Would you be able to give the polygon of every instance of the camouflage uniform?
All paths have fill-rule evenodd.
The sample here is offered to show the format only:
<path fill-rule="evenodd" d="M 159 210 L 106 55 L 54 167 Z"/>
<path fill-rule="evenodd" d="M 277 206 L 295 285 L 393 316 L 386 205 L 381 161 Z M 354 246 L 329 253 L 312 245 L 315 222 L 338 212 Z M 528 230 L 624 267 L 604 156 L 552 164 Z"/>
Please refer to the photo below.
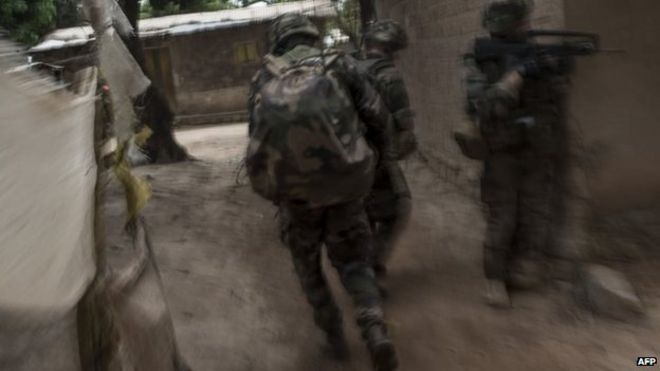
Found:
<path fill-rule="evenodd" d="M 377 53 L 367 50 L 361 63 L 361 70 L 368 76 L 390 112 L 394 128 L 391 142 L 396 144 L 397 159 L 381 159 L 377 167 L 373 189 L 367 200 L 367 211 L 374 235 L 374 266 L 377 272 L 385 272 L 385 264 L 397 241 L 409 221 L 412 209 L 411 193 L 405 176 L 400 166 L 396 161 L 410 154 L 417 147 L 414 135 L 414 118 L 404 80 L 394 64 L 392 53 L 406 47 L 407 39 L 403 29 L 395 22 L 387 20 L 374 23 L 364 37 L 368 47 L 373 43 L 382 44 L 388 53 Z M 412 140 L 412 143 L 399 143 L 397 134 L 402 132 L 411 133 L 406 139 Z"/>
<path fill-rule="evenodd" d="M 313 204 L 302 199 L 326 199 L 313 194 L 326 190 L 309 189 L 301 200 L 289 199 L 278 200 L 280 229 L 282 241 L 289 247 L 295 269 L 305 294 L 314 311 L 314 321 L 326 334 L 331 347 L 345 347 L 341 314 L 333 298 L 322 269 L 321 260 L 322 244 L 326 245 L 328 256 L 333 266 L 338 272 L 342 283 L 352 298 L 357 310 L 357 322 L 367 343 L 377 370 L 394 370 L 397 366 L 396 356 L 392 345 L 387 336 L 381 308 L 381 300 L 374 273 L 370 265 L 372 237 L 362 198 L 366 196 L 366 192 L 355 199 L 331 203 Z M 336 78 L 336 83 L 341 84 L 352 95 L 346 98 L 353 102 L 362 122 L 366 123 L 382 139 L 377 140 L 383 153 L 387 153 L 384 132 L 387 126 L 387 112 L 378 95 L 359 72 L 356 61 L 342 54 L 330 65 L 328 74 Z M 273 77 L 270 71 L 264 68 L 257 73 L 251 85 L 249 99 L 250 133 L 255 132 L 256 112 L 255 108 L 260 99 L 259 92 Z M 325 52 L 313 46 L 302 44 L 279 49 L 283 58 L 293 62 L 320 56 Z M 275 21 L 270 34 L 277 33 L 279 28 L 290 29 L 288 22 L 298 23 L 298 27 L 311 36 L 319 35 L 304 16 L 286 15 Z M 274 55 L 286 37 L 271 37 Z"/>
<path fill-rule="evenodd" d="M 341 334 L 342 324 L 342 317 L 338 308 L 334 301 L 322 270 L 321 261 L 322 244 L 326 245 L 328 258 L 338 272 L 342 283 L 349 293 L 358 309 L 358 321 L 363 322 L 365 328 L 382 321 L 380 310 L 380 298 L 373 271 L 370 267 L 370 258 L 371 232 L 363 203 L 357 200 L 327 207 L 311 208 L 303 203 L 287 202 L 280 205 L 280 224 L 282 240 L 289 246 L 295 269 L 308 300 L 314 310 L 314 322 L 329 335 Z"/>
<path fill-rule="evenodd" d="M 542 255 L 548 253 L 558 172 L 562 158 L 562 149 L 566 141 L 565 113 L 566 77 L 552 74 L 525 77 L 523 85 L 517 95 L 506 96 L 498 91 L 497 83 L 510 70 L 510 66 L 524 63 L 511 56 L 506 65 L 492 61 L 477 64 L 471 59 L 466 60 L 468 68 L 467 82 L 468 100 L 468 112 L 478 123 L 488 154 L 484 160 L 484 169 L 481 181 L 481 196 L 486 209 L 487 230 L 484 246 L 484 265 L 486 278 L 506 282 L 510 277 L 512 264 L 517 258 L 537 259 Z M 506 114 L 497 114 L 492 108 L 499 100 L 507 106 Z M 509 0 L 498 2 L 505 5 L 518 6 L 522 1 Z M 498 34 L 493 29 L 489 28 L 492 34 Z M 502 33 L 506 29 L 497 29 Z M 484 25 L 491 25 L 485 20 Z"/>

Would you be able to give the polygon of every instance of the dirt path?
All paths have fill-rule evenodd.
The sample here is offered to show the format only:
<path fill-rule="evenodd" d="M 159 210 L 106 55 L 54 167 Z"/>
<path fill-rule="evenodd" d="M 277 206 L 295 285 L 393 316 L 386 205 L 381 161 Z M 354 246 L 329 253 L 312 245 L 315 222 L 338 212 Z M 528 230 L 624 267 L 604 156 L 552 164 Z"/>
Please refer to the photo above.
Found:
<path fill-rule="evenodd" d="M 287 251 L 280 245 L 276 235 L 274 208 L 253 194 L 246 183 L 237 184 L 235 173 L 244 150 L 246 128 L 243 124 L 181 131 L 177 136 L 201 162 L 139 168 L 138 173 L 151 178 L 154 196 L 145 212 L 149 224 L 182 351 L 195 371 L 217 370 L 238 371 L 369 371 L 366 352 L 355 328 L 348 303 L 333 274 L 334 290 L 346 311 L 346 325 L 353 350 L 353 360 L 343 365 L 324 359 L 318 350 L 323 338 L 313 325 L 310 311 L 299 289 Z M 404 371 L 466 370 L 521 371 L 597 370 L 608 371 L 634 370 L 637 356 L 660 355 L 660 309 L 660 262 L 648 262 L 625 268 L 633 273 L 649 309 L 649 318 L 638 324 L 625 324 L 594 318 L 574 306 L 567 293 L 558 288 L 516 296 L 514 310 L 494 311 L 482 304 L 480 293 L 483 285 L 480 261 L 480 242 L 484 226 L 477 205 L 440 180 L 420 162 L 413 160 L 405 165 L 415 199 L 413 220 L 404 240 L 393 258 L 390 276 L 386 282 L 391 294 L 386 310 Z M 121 200 L 112 193 L 108 209 L 118 217 Z"/>

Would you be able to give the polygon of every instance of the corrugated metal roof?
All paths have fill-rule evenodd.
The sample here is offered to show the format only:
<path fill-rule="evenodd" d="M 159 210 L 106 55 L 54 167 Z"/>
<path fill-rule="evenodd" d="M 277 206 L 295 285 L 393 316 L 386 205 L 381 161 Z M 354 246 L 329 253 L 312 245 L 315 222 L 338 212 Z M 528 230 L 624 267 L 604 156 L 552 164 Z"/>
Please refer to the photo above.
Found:
<path fill-rule="evenodd" d="M 27 58 L 24 53 L 26 48 L 8 40 L 6 33 L 0 30 L 0 79 L 12 79 L 12 84 L 21 88 L 25 92 L 33 96 L 47 94 L 56 91 L 62 90 L 66 87 L 63 83 L 56 82 L 52 75 L 38 71 L 30 67 L 36 67 L 34 63 L 29 63 Z"/>
<path fill-rule="evenodd" d="M 336 9 L 331 0 L 305 0 L 305 1 L 281 3 L 260 7 L 241 8 L 211 12 L 192 13 L 145 19 L 139 21 L 140 37 L 150 37 L 168 35 L 180 35 L 226 28 L 236 27 L 252 23 L 271 20 L 285 13 L 301 13 L 313 17 L 319 17 L 328 18 L 336 15 Z M 31 52 L 39 52 L 85 44 L 94 38 L 93 30 L 89 25 L 56 30 L 45 37 L 44 41 L 30 49 Z"/>

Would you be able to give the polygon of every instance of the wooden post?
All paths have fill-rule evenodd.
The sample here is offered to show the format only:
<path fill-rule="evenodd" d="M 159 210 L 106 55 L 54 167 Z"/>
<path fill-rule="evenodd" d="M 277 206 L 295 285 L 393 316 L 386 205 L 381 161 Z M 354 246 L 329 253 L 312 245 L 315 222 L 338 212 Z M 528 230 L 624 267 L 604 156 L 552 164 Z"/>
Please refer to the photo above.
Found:
<path fill-rule="evenodd" d="M 360 16 L 362 32 L 366 31 L 370 23 L 377 20 L 377 16 L 375 4 L 375 0 L 359 0 L 360 6 Z"/>

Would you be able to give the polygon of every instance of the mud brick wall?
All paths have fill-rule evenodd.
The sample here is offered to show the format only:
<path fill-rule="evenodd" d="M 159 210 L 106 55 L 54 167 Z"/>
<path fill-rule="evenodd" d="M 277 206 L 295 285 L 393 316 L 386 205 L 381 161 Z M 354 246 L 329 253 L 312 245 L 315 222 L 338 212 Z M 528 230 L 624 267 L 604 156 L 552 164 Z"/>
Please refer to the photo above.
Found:
<path fill-rule="evenodd" d="M 389 18 L 394 19 L 402 23 L 408 31 L 411 42 L 410 47 L 400 54 L 399 62 L 409 89 L 413 106 L 417 116 L 418 132 L 423 152 L 433 165 L 447 177 L 463 185 L 467 182 L 475 183 L 479 171 L 477 163 L 467 160 L 461 155 L 452 138 L 452 131 L 456 128 L 467 124 L 463 109 L 464 95 L 462 85 L 462 64 L 461 57 L 468 49 L 471 41 L 474 37 L 483 33 L 480 23 L 481 13 L 486 0 L 379 0 L 378 16 L 382 19 Z M 538 0 L 534 15 L 535 28 L 556 28 L 563 26 L 563 0 Z"/>
<path fill-rule="evenodd" d="M 244 27 L 197 33 L 173 38 L 170 43 L 173 62 L 172 70 L 179 104 L 179 112 L 183 114 L 192 114 L 239 111 L 244 110 L 249 82 L 259 66 L 258 60 L 253 63 L 236 63 L 234 52 L 234 45 L 238 43 L 256 43 L 259 55 L 264 54 L 267 47 L 265 37 L 268 24 L 262 23 Z"/>
<path fill-rule="evenodd" d="M 171 80 L 172 102 L 176 109 L 177 115 L 209 116 L 209 120 L 216 120 L 216 114 L 230 114 L 246 110 L 248 90 L 250 81 L 261 65 L 261 57 L 268 52 L 267 33 L 271 22 L 260 22 L 232 28 L 226 28 L 170 37 L 162 39 L 145 40 L 145 46 L 153 48 L 163 48 L 163 52 L 168 54 L 170 67 L 164 74 L 169 74 L 165 80 Z M 257 59 L 253 61 L 240 63 L 236 60 L 235 45 L 252 43 L 256 45 Z M 313 19 L 320 29 L 325 30 L 325 19 Z M 166 82 L 160 81 L 161 85 L 166 85 Z"/>
<path fill-rule="evenodd" d="M 660 106 L 657 102 L 660 96 L 660 50 L 658 40 L 660 24 L 657 20 L 660 13 L 660 0 L 638 0 L 630 2 L 611 0 L 566 1 L 566 27 L 589 30 L 600 34 L 602 46 L 612 51 L 592 57 L 579 59 L 576 72 L 573 77 L 571 117 L 570 124 L 581 128 L 585 146 L 595 160 L 591 165 L 592 187 L 595 197 L 613 207 L 637 204 L 642 206 L 660 198 L 660 145 Z"/>
<path fill-rule="evenodd" d="M 572 78 L 571 103 L 569 125 L 577 130 L 576 135 L 586 155 L 584 169 L 587 176 L 592 208 L 591 228 L 598 241 L 596 255 L 619 257 L 636 257 L 660 254 L 660 144 L 660 107 L 657 103 L 660 96 L 660 51 L 658 47 L 660 0 L 639 0 L 628 2 L 613 0 L 565 0 L 566 26 L 572 29 L 583 29 L 600 34 L 603 47 L 612 51 L 592 57 L 578 59 L 576 72 Z"/>

